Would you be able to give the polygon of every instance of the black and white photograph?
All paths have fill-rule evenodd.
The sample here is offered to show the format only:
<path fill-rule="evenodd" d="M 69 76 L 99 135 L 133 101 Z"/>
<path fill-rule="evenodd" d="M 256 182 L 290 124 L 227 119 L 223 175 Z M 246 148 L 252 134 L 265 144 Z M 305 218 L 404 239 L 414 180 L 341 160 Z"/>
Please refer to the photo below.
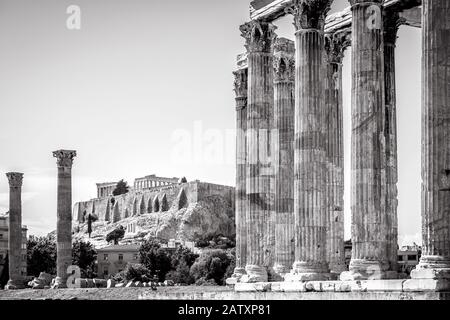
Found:
<path fill-rule="evenodd" d="M 0 303 L 43 300 L 64 302 L 99 301 L 160 306 L 181 319 L 279 318 L 282 302 L 294 312 L 308 301 L 333 302 L 450 300 L 450 0 L 0 0 Z"/>

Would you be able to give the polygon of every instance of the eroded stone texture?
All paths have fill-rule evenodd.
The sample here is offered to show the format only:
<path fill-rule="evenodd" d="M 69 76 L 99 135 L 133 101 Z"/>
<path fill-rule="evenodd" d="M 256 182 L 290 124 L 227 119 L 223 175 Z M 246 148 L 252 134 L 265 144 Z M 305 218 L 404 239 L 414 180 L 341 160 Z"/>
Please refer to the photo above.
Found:
<path fill-rule="evenodd" d="M 252 21 L 241 26 L 242 35 L 245 39 L 248 56 L 248 95 L 247 118 L 247 132 L 246 185 L 248 218 L 246 222 L 248 227 L 247 248 L 246 275 L 242 277 L 242 281 L 249 282 L 267 281 L 268 275 L 267 269 L 273 264 L 274 246 L 274 224 L 270 222 L 273 217 L 273 175 L 270 157 L 270 137 L 273 126 L 273 66 L 272 45 L 276 36 L 274 32 L 275 28 L 272 24 L 266 22 Z"/>
<path fill-rule="evenodd" d="M 419 265 L 411 273 L 411 278 L 429 278 L 433 279 L 450 278 L 450 139 L 450 25 L 449 21 L 450 11 L 450 2 L 446 0 L 424 0 L 422 18 L 423 23 L 422 36 L 423 41 L 422 76 L 422 227 L 423 244 L 422 255 Z"/>
<path fill-rule="evenodd" d="M 325 118 L 326 140 L 325 144 L 326 150 L 327 168 L 326 191 L 327 196 L 326 211 L 326 250 L 327 260 L 331 273 L 338 274 L 346 270 L 345 262 L 344 241 L 344 147 L 343 124 L 342 76 L 342 62 L 345 50 L 351 43 L 350 29 L 339 32 L 325 35 L 325 75 L 324 79 L 325 87 Z"/>
<path fill-rule="evenodd" d="M 76 155 L 76 151 L 66 150 L 59 150 L 52 153 L 57 159 L 58 174 L 57 197 L 57 228 L 56 232 L 57 252 L 57 276 L 53 288 L 65 288 L 67 280 L 67 269 L 72 263 L 72 234 L 71 219 L 72 195 L 71 172 L 73 161 Z"/>
<path fill-rule="evenodd" d="M 244 68 L 234 72 L 235 79 L 234 86 L 236 97 L 236 128 L 237 132 L 236 141 L 236 178 L 235 201 L 236 245 L 236 267 L 234 271 L 233 277 L 240 278 L 245 272 L 247 249 L 247 226 L 246 221 L 247 217 L 246 202 L 246 138 L 247 116 L 247 103 L 248 81 L 248 69 Z"/>
<path fill-rule="evenodd" d="M 341 273 L 341 279 L 348 277 L 355 279 L 380 279 L 386 276 L 385 271 L 389 269 L 386 235 L 387 231 L 385 212 L 385 188 L 386 180 L 385 169 L 386 165 L 385 146 L 385 113 L 383 36 L 382 9 L 381 0 L 372 1 L 360 0 L 350 0 L 353 17 L 352 26 L 352 144 L 351 151 L 352 183 L 351 187 L 352 237 L 352 255 L 349 274 Z"/>
<path fill-rule="evenodd" d="M 10 191 L 9 200 L 9 234 L 8 243 L 9 275 L 9 280 L 4 289 L 19 289 L 24 288 L 24 280 L 21 271 L 22 241 L 22 213 L 21 192 L 23 177 L 22 173 L 11 172 L 6 174 L 9 182 Z"/>
<path fill-rule="evenodd" d="M 285 274 L 289 272 L 294 260 L 294 218 L 293 214 L 294 206 L 293 192 L 294 184 L 294 112 L 295 62 L 294 58 L 295 50 L 294 42 L 280 37 L 276 42 L 274 48 L 274 115 L 275 129 L 273 142 L 273 160 L 275 181 L 275 255 L 274 274 L 272 280 L 281 279 Z"/>
<path fill-rule="evenodd" d="M 322 81 L 324 38 L 323 32 L 325 17 L 330 8 L 332 0 L 315 0 L 305 1 L 295 0 L 289 10 L 294 17 L 296 53 L 295 112 L 294 194 L 295 244 L 295 260 L 291 273 L 284 278 L 289 281 L 296 280 L 310 280 L 323 279 L 328 270 L 325 251 L 326 247 L 325 234 L 326 210 L 325 205 L 326 191 L 325 187 L 326 179 L 326 166 L 324 108 L 324 87 Z"/>
<path fill-rule="evenodd" d="M 387 11 L 384 16 L 384 55 L 385 77 L 385 126 L 386 154 L 386 224 L 388 229 L 386 241 L 387 241 L 387 252 L 389 264 L 389 270 L 394 271 L 398 271 L 398 224 L 397 211 L 398 201 L 397 197 L 398 193 L 397 184 L 398 180 L 397 141 L 396 96 L 395 59 L 395 51 L 398 28 L 403 21 L 397 12 L 391 12 Z"/>

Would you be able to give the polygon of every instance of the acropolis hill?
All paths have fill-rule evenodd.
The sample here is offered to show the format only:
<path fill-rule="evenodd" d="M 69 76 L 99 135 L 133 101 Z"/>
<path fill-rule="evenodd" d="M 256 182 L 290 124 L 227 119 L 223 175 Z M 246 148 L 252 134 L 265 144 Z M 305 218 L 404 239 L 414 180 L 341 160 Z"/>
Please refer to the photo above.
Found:
<path fill-rule="evenodd" d="M 234 187 L 225 186 L 197 181 L 187 182 L 178 182 L 178 178 L 159 178 L 153 175 L 145 178 L 136 179 L 134 186 L 128 193 L 117 196 L 112 195 L 114 183 L 106 184 L 97 184 L 99 197 L 88 201 L 75 203 L 73 210 L 73 229 L 75 233 L 74 238 L 87 238 L 87 224 L 88 216 L 94 217 L 93 230 L 90 241 L 98 248 L 107 245 L 105 238 L 106 234 L 121 225 L 125 228 L 126 232 L 123 243 L 132 243 L 154 237 L 165 240 L 173 239 L 187 241 L 193 241 L 206 235 L 222 235 L 226 237 L 234 237 Z"/>

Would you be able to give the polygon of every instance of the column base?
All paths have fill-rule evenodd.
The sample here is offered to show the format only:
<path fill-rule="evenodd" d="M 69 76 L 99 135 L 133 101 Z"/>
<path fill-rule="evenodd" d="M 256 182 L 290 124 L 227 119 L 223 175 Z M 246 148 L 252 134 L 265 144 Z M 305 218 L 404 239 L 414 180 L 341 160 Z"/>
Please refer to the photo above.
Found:
<path fill-rule="evenodd" d="M 441 279 L 450 279 L 450 258 L 446 257 L 438 256 L 422 256 L 419 263 L 416 268 L 411 271 L 411 279 L 434 279 L 436 280 Z"/>
<path fill-rule="evenodd" d="M 240 282 L 240 280 L 246 273 L 245 268 L 240 267 L 236 267 L 234 270 L 234 272 L 231 277 L 226 279 L 226 281 L 225 281 L 227 285 L 234 285 L 239 282 Z"/>
<path fill-rule="evenodd" d="M 63 289 L 67 288 L 67 280 L 60 277 L 56 277 L 54 283 L 51 287 L 53 289 Z"/>
<path fill-rule="evenodd" d="M 331 274 L 330 274 L 326 263 L 314 263 L 297 261 L 293 263 L 293 267 L 290 273 L 285 275 L 284 279 L 288 282 L 308 281 L 312 281 L 329 280 L 331 279 Z"/>
<path fill-rule="evenodd" d="M 24 283 L 21 282 L 23 281 L 13 280 L 9 280 L 7 284 L 5 285 L 4 289 L 7 290 L 14 290 L 25 289 L 25 287 Z"/>
<path fill-rule="evenodd" d="M 290 272 L 290 268 L 284 265 L 280 264 L 276 264 L 273 268 L 273 272 L 271 275 L 271 281 L 275 282 L 284 281 L 284 276 Z"/>
<path fill-rule="evenodd" d="M 388 265 L 389 264 L 378 261 L 358 259 L 352 259 L 350 263 L 349 271 L 345 271 L 341 273 L 340 278 L 341 281 L 369 280 L 374 280 L 397 279 L 399 274 L 395 271 L 387 271 Z"/>
<path fill-rule="evenodd" d="M 264 267 L 259 266 L 255 265 L 247 265 L 245 269 L 246 273 L 247 274 L 243 275 L 240 279 L 240 282 L 245 283 L 268 282 L 268 274 L 266 268 Z"/>

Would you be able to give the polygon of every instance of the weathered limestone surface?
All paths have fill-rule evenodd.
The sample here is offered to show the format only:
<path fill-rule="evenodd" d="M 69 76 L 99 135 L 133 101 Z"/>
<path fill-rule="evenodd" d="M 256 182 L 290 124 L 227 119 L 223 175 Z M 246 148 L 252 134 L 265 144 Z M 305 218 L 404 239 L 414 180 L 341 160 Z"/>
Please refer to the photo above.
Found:
<path fill-rule="evenodd" d="M 23 277 L 21 273 L 22 238 L 22 213 L 21 192 L 23 177 L 22 173 L 11 172 L 6 174 L 9 182 L 10 191 L 9 200 L 9 237 L 8 242 L 9 276 L 9 280 L 4 289 L 20 289 L 24 288 Z"/>
<path fill-rule="evenodd" d="M 327 196 L 326 211 L 326 248 L 327 260 L 331 273 L 338 274 L 346 270 L 345 262 L 344 241 L 344 147 L 343 124 L 342 78 L 342 62 L 345 50 L 351 43 L 350 29 L 339 32 L 325 35 L 325 75 L 324 79 L 325 87 L 325 109 L 326 141 L 327 173 L 326 192 Z"/>
<path fill-rule="evenodd" d="M 295 106 L 295 143 L 294 166 L 294 206 L 295 228 L 295 260 L 292 271 L 285 279 L 308 280 L 323 279 L 328 272 L 325 250 L 326 212 L 325 204 L 326 194 L 326 168 L 324 94 L 324 87 L 322 82 L 324 39 L 323 29 L 326 15 L 329 10 L 332 0 L 320 0 L 302 1 L 296 0 L 289 9 L 294 17 L 296 53 Z"/>
<path fill-rule="evenodd" d="M 385 120 L 384 68 L 382 8 L 381 0 L 372 1 L 360 0 L 350 0 L 353 15 L 352 28 L 352 142 L 351 151 L 352 183 L 351 187 L 352 237 L 352 257 L 348 273 L 344 272 L 341 276 L 342 281 L 349 277 L 355 279 L 377 279 L 384 278 L 389 267 L 387 249 L 386 235 L 388 231 L 385 214 L 385 189 L 386 179 L 385 132 L 384 128 Z M 366 14 L 369 10 L 373 13 L 372 19 L 368 19 Z"/>
<path fill-rule="evenodd" d="M 397 262 L 398 258 L 397 254 L 398 250 L 398 224 L 397 211 L 398 203 L 397 194 L 398 196 L 397 184 L 398 180 L 397 139 L 396 90 L 395 63 L 395 51 L 398 29 L 403 21 L 397 12 L 386 11 L 384 17 L 384 54 L 385 76 L 385 111 L 386 115 L 385 119 L 386 159 L 386 222 L 388 230 L 386 239 L 387 243 L 387 252 L 389 264 L 389 270 L 394 271 L 398 271 L 398 266 Z"/>
<path fill-rule="evenodd" d="M 449 21 L 450 9 L 450 2 L 446 0 L 423 0 L 422 59 L 422 231 L 423 241 L 422 256 L 419 264 L 411 274 L 411 278 L 450 279 L 450 143 L 450 25 Z"/>
<path fill-rule="evenodd" d="M 234 73 L 235 79 L 234 88 L 236 96 L 236 128 L 237 132 L 236 141 L 236 179 L 235 202 L 236 244 L 236 266 L 233 277 L 240 278 L 245 272 L 247 249 L 247 222 L 246 197 L 246 139 L 247 117 L 247 104 L 248 82 L 248 69 L 240 69 Z"/>
<path fill-rule="evenodd" d="M 274 218 L 273 211 L 273 175 L 270 157 L 270 146 L 271 130 L 273 126 L 273 67 L 272 44 L 276 36 L 274 32 L 275 28 L 271 23 L 253 21 L 241 26 L 242 35 L 245 39 L 248 56 L 248 95 L 247 118 L 247 132 L 246 185 L 248 220 L 246 221 L 248 234 L 247 241 L 248 245 L 246 267 L 247 276 L 243 276 L 242 281 L 254 282 L 267 280 L 268 274 L 268 267 L 273 264 L 274 246 L 274 223 L 270 222 Z"/>
<path fill-rule="evenodd" d="M 287 39 L 279 38 L 276 42 L 274 48 L 274 108 L 275 136 L 273 142 L 273 157 L 275 181 L 275 252 L 274 279 L 282 279 L 284 274 L 288 273 L 294 261 L 294 218 L 293 214 L 294 206 L 294 198 L 293 194 L 294 184 L 294 114 L 295 62 L 294 58 L 295 52 L 295 46 L 293 42 Z"/>
<path fill-rule="evenodd" d="M 73 161 L 76 155 L 76 151 L 66 150 L 59 150 L 52 153 L 57 159 L 58 174 L 57 197 L 57 233 L 56 237 L 57 247 L 57 276 L 55 282 L 54 288 L 65 288 L 67 280 L 67 269 L 72 263 L 72 232 L 71 221 L 72 193 L 72 184 L 71 173 Z"/>

